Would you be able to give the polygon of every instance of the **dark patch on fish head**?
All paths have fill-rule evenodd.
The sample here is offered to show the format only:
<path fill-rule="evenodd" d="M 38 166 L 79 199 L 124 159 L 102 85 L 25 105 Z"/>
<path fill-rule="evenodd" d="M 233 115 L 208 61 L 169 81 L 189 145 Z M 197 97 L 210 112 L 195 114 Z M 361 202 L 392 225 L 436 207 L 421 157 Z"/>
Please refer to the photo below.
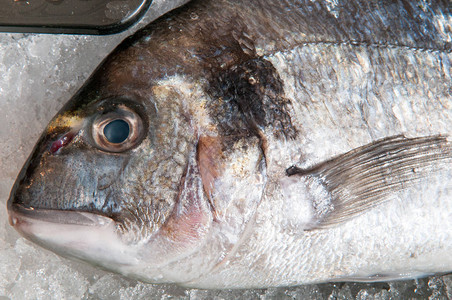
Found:
<path fill-rule="evenodd" d="M 290 139 L 295 138 L 297 131 L 292 124 L 289 109 L 290 101 L 284 97 L 283 84 L 276 70 L 270 62 L 261 57 L 251 55 L 248 59 L 225 70 L 212 74 L 209 89 L 211 93 L 213 101 L 209 106 L 212 116 L 219 125 L 224 135 L 243 135 L 244 133 L 261 136 L 265 134 L 264 132 L 269 132 L 277 138 L 286 138 Z"/>
<path fill-rule="evenodd" d="M 135 43 L 146 45 L 147 49 L 153 49 L 153 55 L 145 60 L 153 60 L 147 66 L 151 65 L 152 72 L 168 76 L 175 74 L 189 74 L 201 85 L 211 101 L 207 105 L 210 115 L 220 130 L 222 135 L 263 135 L 265 130 L 278 138 L 293 139 L 298 133 L 292 124 L 290 113 L 290 101 L 284 94 L 283 82 L 277 71 L 270 61 L 259 55 L 254 43 L 255 37 L 251 36 L 246 23 L 235 10 L 234 5 L 221 7 L 224 10 L 219 18 L 214 18 L 215 12 L 207 11 L 202 2 L 195 3 L 196 9 L 189 9 L 178 15 L 169 24 L 171 39 L 162 42 L 160 33 L 161 27 L 151 25 L 148 30 L 142 32 L 143 37 Z M 192 14 L 198 14 L 200 22 L 189 20 Z M 167 30 L 163 35 L 169 34 Z"/>

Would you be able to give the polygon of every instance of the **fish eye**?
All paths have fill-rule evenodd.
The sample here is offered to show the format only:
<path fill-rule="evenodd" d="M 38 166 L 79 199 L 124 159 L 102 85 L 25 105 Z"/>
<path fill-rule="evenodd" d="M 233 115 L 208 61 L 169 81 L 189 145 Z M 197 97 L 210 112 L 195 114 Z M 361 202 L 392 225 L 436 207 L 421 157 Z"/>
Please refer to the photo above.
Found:
<path fill-rule="evenodd" d="M 102 150 L 109 152 L 123 152 L 132 148 L 139 144 L 144 136 L 143 122 L 140 116 L 132 110 L 123 105 L 115 107 L 115 110 L 101 114 L 95 118 L 92 124 L 92 135 L 95 145 Z"/>
<path fill-rule="evenodd" d="M 117 120 L 113 120 L 106 125 L 103 130 L 103 134 L 108 141 L 113 144 L 118 144 L 124 142 L 127 138 L 129 136 L 130 130 L 129 124 L 125 121 L 121 119 L 115 119 Z"/>

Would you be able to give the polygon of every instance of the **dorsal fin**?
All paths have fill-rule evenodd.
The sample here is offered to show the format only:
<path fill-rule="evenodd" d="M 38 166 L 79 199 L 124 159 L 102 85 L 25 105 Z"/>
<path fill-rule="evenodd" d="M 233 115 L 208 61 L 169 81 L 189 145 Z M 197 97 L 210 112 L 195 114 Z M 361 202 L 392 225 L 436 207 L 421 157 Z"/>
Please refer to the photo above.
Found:
<path fill-rule="evenodd" d="M 286 170 L 288 176 L 300 176 L 317 186 L 321 185 L 327 192 L 331 199 L 318 199 L 319 203 L 313 203 L 315 215 L 315 221 L 310 229 L 324 228 L 344 222 L 357 215 L 384 202 L 390 194 L 404 189 L 418 182 L 441 167 L 450 170 L 452 166 L 452 146 L 445 136 L 440 135 L 415 138 L 407 138 L 401 135 L 386 138 L 352 150 L 309 169 L 303 169 L 293 166 Z"/>

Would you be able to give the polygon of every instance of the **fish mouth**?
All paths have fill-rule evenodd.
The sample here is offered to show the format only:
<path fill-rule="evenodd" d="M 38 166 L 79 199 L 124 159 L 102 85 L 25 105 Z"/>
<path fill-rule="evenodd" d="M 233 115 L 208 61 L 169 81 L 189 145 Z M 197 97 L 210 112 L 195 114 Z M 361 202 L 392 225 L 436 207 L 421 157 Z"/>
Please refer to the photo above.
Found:
<path fill-rule="evenodd" d="M 118 272 L 125 266 L 135 265 L 137 262 L 135 249 L 123 241 L 117 231 L 116 222 L 111 218 L 93 213 L 72 211 L 29 208 L 17 203 L 14 203 L 8 206 L 9 220 L 10 224 L 23 236 L 28 239 L 45 248 L 65 257 L 75 258 L 81 260 Z"/>
<path fill-rule="evenodd" d="M 63 225 L 93 226 L 104 226 L 114 221 L 111 218 L 92 213 L 72 211 L 66 211 L 47 209 L 35 209 L 32 207 L 26 207 L 20 204 L 14 203 L 8 208 L 9 212 L 9 224 L 17 229 L 24 227 L 27 223 L 40 222 L 45 222 Z"/>

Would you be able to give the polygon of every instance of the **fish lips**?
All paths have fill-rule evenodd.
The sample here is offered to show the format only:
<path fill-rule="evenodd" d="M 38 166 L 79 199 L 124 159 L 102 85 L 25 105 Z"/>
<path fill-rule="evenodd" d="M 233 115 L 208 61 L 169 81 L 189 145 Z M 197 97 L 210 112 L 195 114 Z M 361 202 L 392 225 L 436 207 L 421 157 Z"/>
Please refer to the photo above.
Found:
<path fill-rule="evenodd" d="M 112 219 L 107 217 L 96 214 L 86 212 L 66 211 L 47 209 L 40 209 L 28 208 L 22 205 L 15 203 L 11 203 L 8 208 L 9 212 L 9 219 L 10 225 L 18 229 L 20 229 L 23 223 L 29 223 L 35 220 L 39 221 L 64 225 L 94 226 L 98 225 L 102 226 L 113 221 Z"/>
<path fill-rule="evenodd" d="M 39 209 L 27 208 L 20 204 L 12 203 L 8 208 L 10 224 L 24 237 L 42 246 L 63 256 L 80 259 L 116 271 L 121 271 L 121 267 L 135 265 L 138 263 L 136 250 L 122 241 L 116 231 L 116 224 L 114 220 L 108 217 L 92 213 L 72 211 L 63 211 L 47 209 Z"/>

